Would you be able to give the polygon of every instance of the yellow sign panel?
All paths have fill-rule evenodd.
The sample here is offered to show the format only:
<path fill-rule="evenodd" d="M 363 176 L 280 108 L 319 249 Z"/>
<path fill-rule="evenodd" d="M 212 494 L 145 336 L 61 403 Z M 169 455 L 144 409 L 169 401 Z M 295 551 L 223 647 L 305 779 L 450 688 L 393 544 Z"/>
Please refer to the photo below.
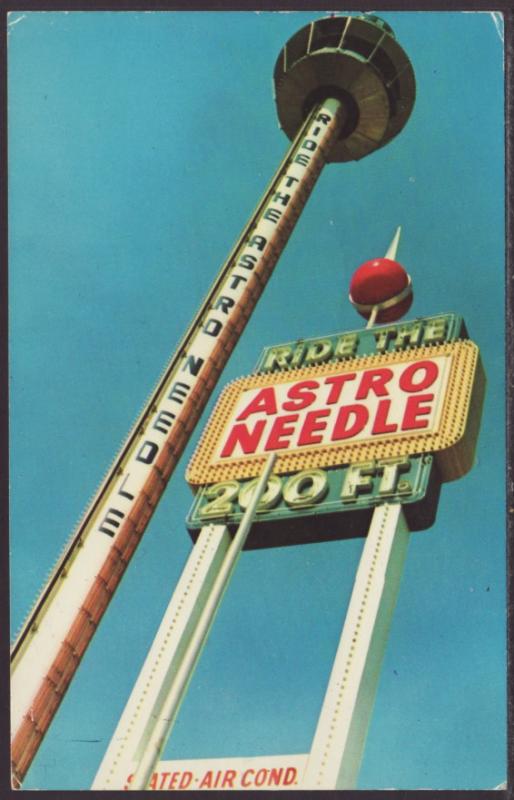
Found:
<path fill-rule="evenodd" d="M 467 339 L 454 342 L 372 355 L 273 374 L 256 374 L 238 379 L 224 389 L 188 468 L 186 478 L 191 485 L 201 485 L 259 475 L 269 452 L 277 451 L 276 473 L 295 472 L 306 469 L 336 466 L 380 458 L 434 452 L 441 480 L 453 480 L 465 474 L 471 467 L 477 438 L 485 381 L 477 346 Z"/>

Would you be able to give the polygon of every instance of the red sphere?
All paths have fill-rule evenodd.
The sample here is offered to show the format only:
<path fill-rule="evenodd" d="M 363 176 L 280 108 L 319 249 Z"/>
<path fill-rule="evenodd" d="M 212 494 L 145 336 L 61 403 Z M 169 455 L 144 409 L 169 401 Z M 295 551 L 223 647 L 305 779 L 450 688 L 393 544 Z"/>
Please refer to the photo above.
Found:
<path fill-rule="evenodd" d="M 377 258 L 364 263 L 356 269 L 350 283 L 350 299 L 362 316 L 367 319 L 371 316 L 372 306 L 391 301 L 391 305 L 379 310 L 376 317 L 376 322 L 387 322 L 397 320 L 405 314 L 410 307 L 413 299 L 412 292 L 409 287 L 409 276 L 405 269 L 396 261 L 386 258 Z M 398 302 L 394 301 L 398 296 Z"/>

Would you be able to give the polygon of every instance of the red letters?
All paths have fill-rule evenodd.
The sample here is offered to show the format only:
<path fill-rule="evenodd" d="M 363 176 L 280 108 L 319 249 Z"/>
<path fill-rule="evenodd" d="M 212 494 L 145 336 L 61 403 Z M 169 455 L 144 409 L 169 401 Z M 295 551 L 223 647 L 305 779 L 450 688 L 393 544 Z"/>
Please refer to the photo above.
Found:
<path fill-rule="evenodd" d="M 300 446 L 320 443 L 323 441 L 323 437 L 315 432 L 325 430 L 327 423 L 326 421 L 317 421 L 321 417 L 327 417 L 330 413 L 330 409 L 319 409 L 307 413 L 298 440 L 298 445 Z"/>
<path fill-rule="evenodd" d="M 284 411 L 294 411 L 304 409 L 313 403 L 316 397 L 315 392 L 310 390 L 319 388 L 319 382 L 312 380 L 306 380 L 293 385 L 289 389 L 286 396 L 291 399 L 283 403 L 282 407 Z"/>
<path fill-rule="evenodd" d="M 352 437 L 362 431 L 368 421 L 369 413 L 367 408 L 359 403 L 341 407 L 334 428 L 331 439 L 335 441 Z M 353 421 L 349 425 L 350 415 L 353 415 Z"/>
<path fill-rule="evenodd" d="M 326 402 L 330 405 L 338 402 L 340 397 L 343 386 L 346 381 L 355 379 L 357 373 L 353 372 L 354 373 L 345 373 L 338 375 L 330 376 L 325 379 L 325 384 L 333 385 Z"/>
<path fill-rule="evenodd" d="M 261 768 L 256 772 L 254 781 L 255 785 L 259 787 L 264 785 L 266 781 L 268 774 L 268 770 L 265 768 Z"/>
<path fill-rule="evenodd" d="M 382 434 L 395 432 L 399 426 L 395 423 L 388 423 L 387 418 L 391 404 L 391 400 L 387 399 L 384 399 L 379 401 L 375 418 L 372 430 L 372 434 Z"/>
<path fill-rule="evenodd" d="M 221 453 L 221 457 L 230 457 L 238 443 L 245 454 L 254 454 L 257 448 L 264 428 L 267 420 L 260 419 L 256 421 L 252 432 L 250 432 L 245 424 L 237 424 L 232 428 Z"/>
<path fill-rule="evenodd" d="M 277 408 L 274 387 L 267 387 L 260 390 L 250 402 L 246 408 L 238 415 L 237 420 L 245 420 L 252 414 L 259 412 L 269 415 L 276 414 L 277 412 Z"/>
<path fill-rule="evenodd" d="M 201 773 L 195 774 L 188 770 L 178 770 L 171 772 L 154 772 L 148 788 L 152 790 L 181 790 L 192 788 L 193 781 L 200 789 L 229 789 L 236 790 L 242 787 L 247 788 L 259 788 L 277 786 L 291 786 L 297 782 L 297 768 L 292 766 L 257 766 L 253 768 L 249 768 L 242 772 L 234 768 L 208 769 Z M 127 778 L 124 790 L 129 789 L 135 774 L 130 774 Z M 220 761 L 220 768 L 224 762 Z M 216 760 L 212 763 L 216 766 Z M 180 762 L 176 764 L 177 768 Z"/>
<path fill-rule="evenodd" d="M 315 371 L 312 379 L 288 382 L 282 377 L 279 383 L 247 390 L 240 398 L 226 426 L 225 439 L 217 458 L 235 458 L 247 455 L 263 455 L 268 452 L 319 446 L 351 440 L 406 433 L 430 428 L 435 400 L 443 390 L 440 356 L 416 361 L 395 362 L 387 366 L 371 366 L 319 377 Z"/>
<path fill-rule="evenodd" d="M 192 782 L 194 777 L 192 772 L 186 770 L 186 771 L 183 772 L 182 777 L 179 784 L 179 789 L 185 789 L 189 787 Z"/>
<path fill-rule="evenodd" d="M 355 395 L 355 399 L 360 400 L 367 398 L 370 390 L 374 392 L 376 396 L 387 396 L 389 393 L 385 384 L 389 382 L 393 377 L 393 371 L 386 367 L 384 368 L 378 368 L 364 371 L 357 391 Z"/>
<path fill-rule="evenodd" d="M 204 789 L 202 788 L 209 789 L 213 788 L 213 770 L 208 770 L 204 775 L 199 785 L 199 789 Z"/>
<path fill-rule="evenodd" d="M 252 778 L 249 776 L 255 774 L 255 770 L 251 769 L 248 769 L 243 773 L 241 781 L 241 785 L 244 787 L 247 787 L 251 785 Z"/>
<path fill-rule="evenodd" d="M 288 767 L 285 774 L 284 781 L 284 785 L 290 785 L 296 781 L 297 773 L 297 771 L 295 767 Z"/>
<path fill-rule="evenodd" d="M 434 399 L 434 394 L 425 394 L 423 395 L 417 395 L 409 397 L 406 404 L 405 411 L 402 423 L 402 430 L 409 430 L 428 427 L 428 419 L 418 419 L 419 416 L 427 415 L 431 413 L 431 406 L 422 406 L 421 403 L 430 402 Z"/>
<path fill-rule="evenodd" d="M 161 773 L 161 782 L 159 788 L 161 791 L 164 787 L 165 782 L 168 777 L 169 777 L 170 773 L 168 772 L 165 772 Z M 180 773 L 173 773 L 172 776 L 172 780 L 170 783 L 170 788 L 172 788 L 174 781 L 175 777 Z"/>
<path fill-rule="evenodd" d="M 289 447 L 289 443 L 288 439 L 285 440 L 281 437 L 290 437 L 294 434 L 295 430 L 293 423 L 297 421 L 299 417 L 297 413 L 276 418 L 273 424 L 265 446 L 265 450 L 268 451 L 279 449 L 284 449 Z"/>
<path fill-rule="evenodd" d="M 411 364 L 404 370 L 399 379 L 399 385 L 402 390 L 406 392 L 417 392 L 425 390 L 432 385 L 437 378 L 439 372 L 437 363 L 426 360 Z M 414 383 L 413 379 L 418 370 L 424 372 L 418 383 Z"/>
<path fill-rule="evenodd" d="M 225 788 L 227 786 L 230 788 L 234 788 L 233 783 L 237 775 L 236 771 L 232 769 L 225 770 L 222 783 L 222 788 Z"/>

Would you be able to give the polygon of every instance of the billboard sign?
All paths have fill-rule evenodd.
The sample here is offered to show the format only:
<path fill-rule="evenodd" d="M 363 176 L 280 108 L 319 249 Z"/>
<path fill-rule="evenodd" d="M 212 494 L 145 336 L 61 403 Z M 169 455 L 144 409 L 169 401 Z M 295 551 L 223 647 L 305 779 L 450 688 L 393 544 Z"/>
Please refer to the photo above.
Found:
<path fill-rule="evenodd" d="M 327 469 L 309 469 L 286 475 L 273 475 L 259 504 L 246 544 L 246 549 L 252 549 L 354 537 L 366 535 L 374 507 L 385 502 L 402 502 L 410 531 L 431 527 L 434 520 L 440 486 L 439 478 L 432 454 L 379 459 Z M 230 480 L 202 487 L 197 494 L 185 524 L 195 542 L 202 527 L 209 523 L 226 524 L 234 533 L 249 503 L 258 478 L 238 480 Z"/>
<path fill-rule="evenodd" d="M 403 350 L 407 348 L 435 345 L 468 338 L 466 327 L 462 316 L 452 313 L 444 313 L 429 317 L 374 326 L 369 329 L 362 328 L 347 332 L 331 334 L 327 336 L 296 340 L 284 344 L 268 346 L 263 350 L 254 372 L 275 372 L 299 368 L 327 362 L 340 361 L 363 356 Z"/>
<path fill-rule="evenodd" d="M 267 756 L 179 760 L 167 761 L 160 761 L 149 782 L 148 789 L 157 791 L 190 790 L 206 791 L 211 790 L 223 791 L 232 790 L 289 790 L 299 788 L 309 754 Z M 124 790 L 129 789 L 134 775 L 128 774 Z"/>
<path fill-rule="evenodd" d="M 254 374 L 237 379 L 224 388 L 187 470 L 186 479 L 197 493 L 186 523 L 193 540 L 208 522 L 223 523 L 235 532 L 269 453 L 277 452 L 274 473 L 260 502 L 247 543 L 248 549 L 367 535 L 373 509 L 381 503 L 401 502 L 410 530 L 420 530 L 433 525 L 441 482 L 459 478 L 472 467 L 486 382 L 477 346 L 467 338 L 465 323 L 461 316 L 451 313 L 268 347 L 263 351 Z"/>
<path fill-rule="evenodd" d="M 269 453 L 275 451 L 278 455 L 275 472 L 281 474 L 362 462 L 368 460 L 428 453 L 434 453 L 442 480 L 453 480 L 466 473 L 472 464 L 484 389 L 484 377 L 477 346 L 468 339 L 348 359 L 342 364 L 336 361 L 280 372 L 255 374 L 234 381 L 224 389 L 187 470 L 188 483 L 198 485 L 255 477 L 259 474 Z"/>

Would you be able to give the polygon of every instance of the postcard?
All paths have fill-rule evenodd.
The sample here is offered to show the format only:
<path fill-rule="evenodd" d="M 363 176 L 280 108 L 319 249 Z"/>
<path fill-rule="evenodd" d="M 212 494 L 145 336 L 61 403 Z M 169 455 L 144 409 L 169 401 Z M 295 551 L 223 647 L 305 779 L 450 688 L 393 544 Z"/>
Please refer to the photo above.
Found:
<path fill-rule="evenodd" d="M 104 789 L 135 790 L 493 789 L 506 786 L 506 680 L 504 74 L 501 12 L 92 10 L 13 10 L 8 13 L 10 425 L 10 548 L 12 655 L 11 707 L 13 788 L 50 791 Z"/>

